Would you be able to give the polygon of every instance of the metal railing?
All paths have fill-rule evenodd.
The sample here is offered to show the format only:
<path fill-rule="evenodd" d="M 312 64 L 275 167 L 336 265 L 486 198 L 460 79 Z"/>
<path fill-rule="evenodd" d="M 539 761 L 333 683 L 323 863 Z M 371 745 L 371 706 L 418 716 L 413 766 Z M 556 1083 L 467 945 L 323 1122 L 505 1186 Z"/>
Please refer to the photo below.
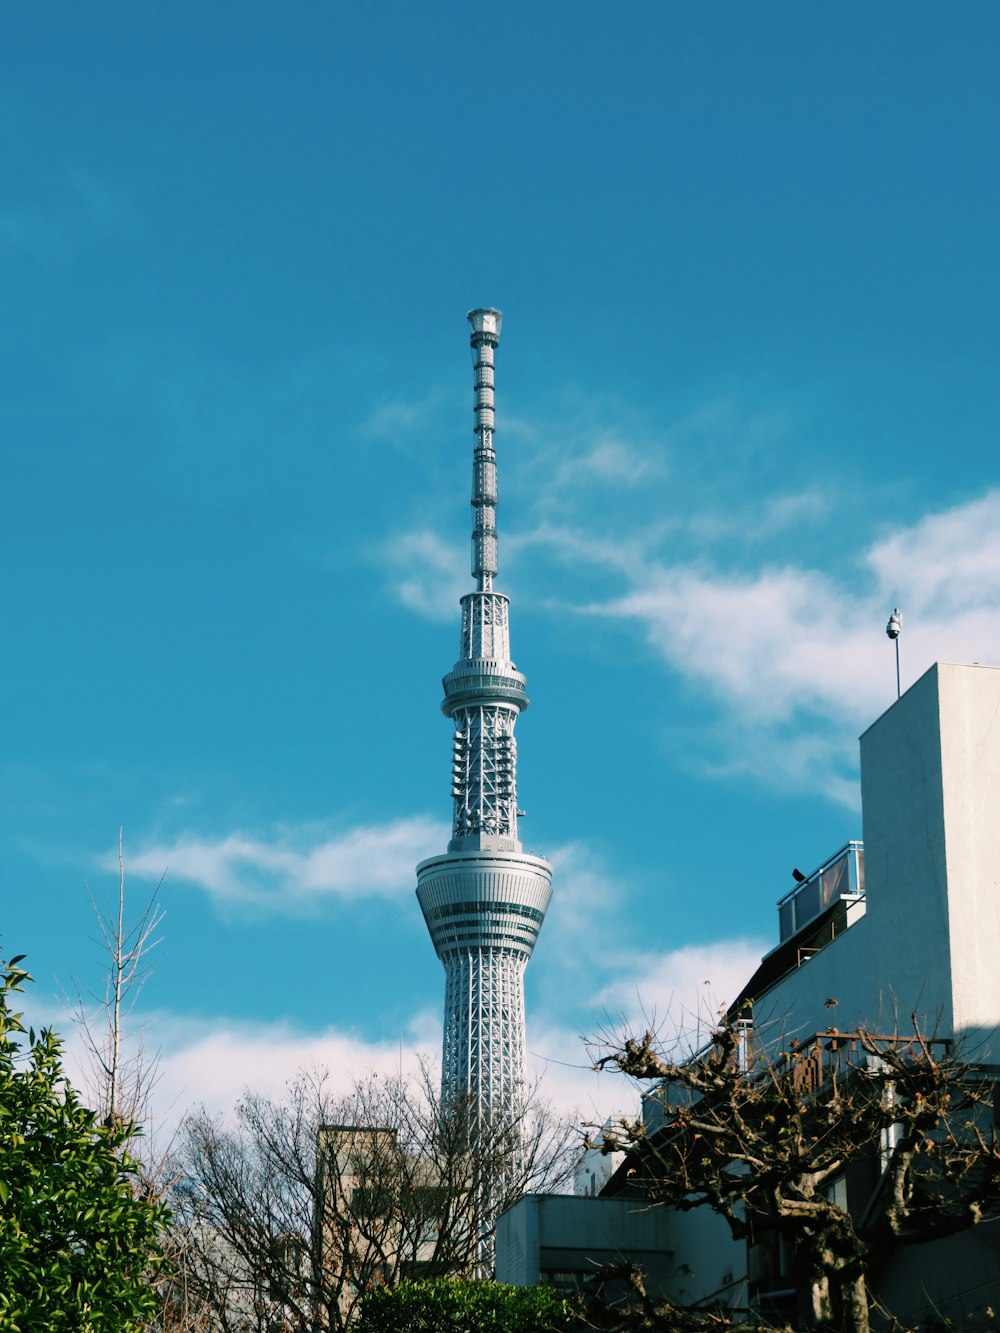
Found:
<path fill-rule="evenodd" d="M 862 842 L 855 840 L 847 843 L 780 899 L 777 905 L 779 916 L 779 941 L 784 942 L 817 917 L 839 898 L 862 898 L 865 894 L 864 854 Z"/>
<path fill-rule="evenodd" d="M 936 1058 L 945 1057 L 951 1052 L 951 1039 L 839 1031 L 832 1028 L 800 1043 L 792 1039 L 787 1050 L 782 1052 L 774 1062 L 774 1068 L 779 1074 L 790 1073 L 793 1090 L 798 1094 L 816 1093 L 827 1083 L 850 1072 L 865 1068 L 878 1068 L 879 1049 L 916 1055 L 929 1053 Z"/>

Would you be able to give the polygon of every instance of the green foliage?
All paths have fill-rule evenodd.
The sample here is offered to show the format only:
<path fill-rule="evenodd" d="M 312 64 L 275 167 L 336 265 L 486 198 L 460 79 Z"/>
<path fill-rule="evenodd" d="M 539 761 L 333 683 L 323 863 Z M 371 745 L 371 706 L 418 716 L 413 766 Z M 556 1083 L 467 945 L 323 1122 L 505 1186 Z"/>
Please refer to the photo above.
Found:
<path fill-rule="evenodd" d="M 49 1030 L 25 1029 L 22 1014 L 11 1010 L 12 998 L 30 977 L 19 965 L 23 955 L 0 965 L 0 1318 L 0 1333 L 132 1333 L 155 1311 L 156 1297 L 150 1283 L 163 1261 L 157 1238 L 166 1216 L 161 1206 L 145 1194 L 134 1163 L 123 1146 L 136 1128 L 130 1124 L 102 1124 L 81 1102 L 63 1074 L 60 1040 Z"/>
<path fill-rule="evenodd" d="M 364 1299 L 358 1333 L 522 1333 L 567 1333 L 577 1327 L 567 1299 L 548 1286 L 516 1287 L 493 1282 L 440 1278 L 426 1281 L 407 1281 L 394 1288 L 385 1287 L 372 1291 Z"/>

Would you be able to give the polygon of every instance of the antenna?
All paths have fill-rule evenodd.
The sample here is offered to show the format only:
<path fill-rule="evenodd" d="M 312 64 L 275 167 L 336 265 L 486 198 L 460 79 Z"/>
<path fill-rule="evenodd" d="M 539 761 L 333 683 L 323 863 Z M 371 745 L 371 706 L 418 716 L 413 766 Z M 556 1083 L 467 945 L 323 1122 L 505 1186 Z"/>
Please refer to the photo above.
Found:
<path fill-rule="evenodd" d="M 492 592 L 492 577 L 497 573 L 497 546 L 495 522 L 495 508 L 497 503 L 496 460 L 493 443 L 495 421 L 494 408 L 494 351 L 499 343 L 502 318 L 501 312 L 492 308 L 479 308 L 469 312 L 467 317 L 472 329 L 470 341 L 475 372 L 474 428 L 477 438 L 474 459 L 472 504 L 475 508 L 476 522 L 473 538 L 473 576 L 477 579 L 479 592 Z"/>
<path fill-rule="evenodd" d="M 886 626 L 886 635 L 895 643 L 895 650 L 897 685 L 897 699 L 901 696 L 899 640 L 902 626 L 902 614 L 898 608 L 894 608 Z"/>

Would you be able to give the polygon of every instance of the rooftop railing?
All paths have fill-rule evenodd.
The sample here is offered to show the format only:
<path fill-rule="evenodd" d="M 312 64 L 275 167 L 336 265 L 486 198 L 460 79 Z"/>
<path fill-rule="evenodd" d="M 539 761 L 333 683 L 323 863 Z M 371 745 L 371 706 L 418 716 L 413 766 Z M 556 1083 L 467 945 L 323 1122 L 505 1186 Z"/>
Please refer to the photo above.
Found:
<path fill-rule="evenodd" d="M 839 1031 L 831 1028 L 828 1032 L 816 1034 L 802 1043 L 792 1042 L 789 1049 L 782 1053 L 774 1067 L 780 1073 L 790 1073 L 793 1089 L 798 1095 L 816 1093 L 827 1083 L 859 1068 L 879 1068 L 879 1050 L 914 1058 L 929 1054 L 938 1059 L 950 1053 L 952 1044 L 949 1039 Z"/>
<path fill-rule="evenodd" d="M 778 901 L 780 942 L 784 942 L 819 916 L 833 903 L 841 898 L 861 898 L 865 895 L 864 851 L 862 841 L 850 841 Z"/>

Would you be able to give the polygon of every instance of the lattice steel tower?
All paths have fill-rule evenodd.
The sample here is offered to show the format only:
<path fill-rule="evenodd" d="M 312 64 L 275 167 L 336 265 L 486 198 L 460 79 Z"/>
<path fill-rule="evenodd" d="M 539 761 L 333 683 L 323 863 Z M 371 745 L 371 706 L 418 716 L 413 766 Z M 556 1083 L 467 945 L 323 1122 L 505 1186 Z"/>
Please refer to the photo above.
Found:
<path fill-rule="evenodd" d="M 447 852 L 419 863 L 417 897 L 446 977 L 443 1048 L 442 1091 L 445 1101 L 468 1095 L 480 1112 L 514 1113 L 524 1084 L 525 1062 L 524 974 L 551 898 L 551 867 L 545 860 L 522 851 L 517 824 L 515 721 L 528 704 L 524 678 L 510 659 L 508 598 L 492 589 L 498 563 L 495 518 L 497 495 L 494 443 L 494 352 L 499 343 L 501 312 L 479 308 L 468 315 L 475 372 L 472 567 L 477 589 L 461 598 L 462 618 L 460 658 L 443 681 L 445 696 L 441 709 L 453 722 L 453 829 Z"/>

